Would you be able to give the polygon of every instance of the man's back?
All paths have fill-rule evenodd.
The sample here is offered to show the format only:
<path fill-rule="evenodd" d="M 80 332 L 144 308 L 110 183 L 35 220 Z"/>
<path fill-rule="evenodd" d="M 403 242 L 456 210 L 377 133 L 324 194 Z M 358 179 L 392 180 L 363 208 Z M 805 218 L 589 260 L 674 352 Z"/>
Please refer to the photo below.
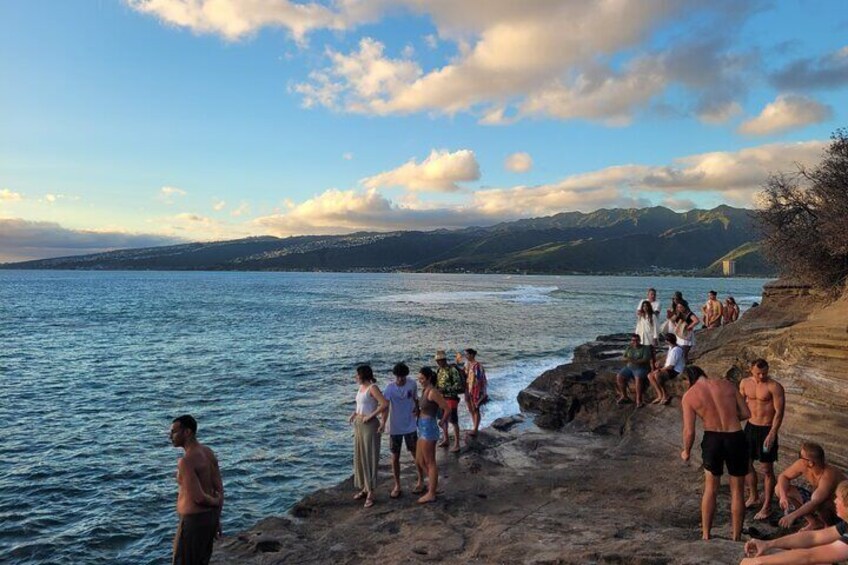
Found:
<path fill-rule="evenodd" d="M 728 381 L 721 379 L 700 378 L 684 395 L 683 400 L 702 420 L 705 431 L 728 432 L 735 432 L 741 430 L 739 414 L 739 405 L 743 401 L 735 386 Z"/>
<path fill-rule="evenodd" d="M 189 514 L 208 511 L 209 507 L 197 503 L 192 497 L 188 482 L 195 477 L 202 492 L 209 494 L 216 492 L 218 488 L 217 461 L 212 450 L 202 444 L 198 445 L 186 453 L 178 466 L 179 482 L 179 490 L 177 506 L 177 512 L 181 514 Z"/>

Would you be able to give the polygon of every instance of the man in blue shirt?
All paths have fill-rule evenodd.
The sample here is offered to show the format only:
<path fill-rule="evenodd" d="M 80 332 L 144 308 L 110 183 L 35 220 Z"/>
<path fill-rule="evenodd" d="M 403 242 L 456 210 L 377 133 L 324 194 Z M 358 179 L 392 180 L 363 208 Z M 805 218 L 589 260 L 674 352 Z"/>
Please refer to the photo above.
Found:
<path fill-rule="evenodd" d="M 387 419 L 387 424 L 390 437 L 391 464 L 394 483 L 394 487 L 390 494 L 391 498 L 398 498 L 402 493 L 400 478 L 400 456 L 403 443 L 414 458 L 417 440 L 417 420 L 418 404 L 417 383 L 413 380 L 407 378 L 410 371 L 407 365 L 398 362 L 392 370 L 395 380 L 388 384 L 383 393 L 389 404 L 389 415 Z M 416 465 L 417 482 L 413 492 L 418 493 L 423 492 L 424 488 L 420 470 Z"/>

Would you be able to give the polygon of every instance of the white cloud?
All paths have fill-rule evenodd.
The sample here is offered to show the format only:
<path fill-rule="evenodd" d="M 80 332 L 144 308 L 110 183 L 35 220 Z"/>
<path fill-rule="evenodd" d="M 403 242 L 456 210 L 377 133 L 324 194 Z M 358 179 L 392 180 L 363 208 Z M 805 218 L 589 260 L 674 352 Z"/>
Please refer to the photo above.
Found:
<path fill-rule="evenodd" d="M 354 156 L 353 153 L 349 152 L 346 152 L 342 154 L 342 157 L 343 159 L 348 161 L 353 160 Z"/>
<path fill-rule="evenodd" d="M 748 135 L 766 135 L 801 128 L 807 125 L 823 122 L 832 116 L 832 109 L 828 106 L 806 97 L 798 95 L 779 95 L 775 101 L 768 104 L 759 115 L 741 124 L 739 128 L 740 133 Z"/>
<path fill-rule="evenodd" d="M 519 152 L 511 154 L 507 157 L 504 163 L 505 170 L 515 173 L 524 173 L 528 172 L 532 169 L 533 163 L 531 156 L 525 152 Z"/>
<path fill-rule="evenodd" d="M 22 195 L 7 188 L 2 188 L 4 189 L 0 189 L 0 202 L 8 202 L 19 201 L 23 199 Z"/>
<path fill-rule="evenodd" d="M 429 34 L 424 37 L 424 41 L 428 48 L 432 49 L 436 49 L 438 47 L 439 43 L 438 37 L 434 34 Z"/>
<path fill-rule="evenodd" d="M 613 125 L 627 124 L 637 112 L 675 83 L 702 96 L 696 112 L 704 108 L 706 119 L 719 119 L 718 105 L 733 109 L 730 94 L 743 95 L 745 82 L 740 79 L 751 60 L 730 53 L 721 35 L 729 36 L 752 7 L 730 2 L 700 3 L 693 0 L 617 0 L 609 2 L 516 2 L 512 0 L 487 0 L 441 1 L 405 0 L 399 3 L 432 17 L 441 39 L 454 42 L 459 53 L 448 63 L 425 72 L 411 57 L 389 58 L 381 41 L 366 37 L 358 50 L 346 55 L 330 50 L 330 66 L 313 73 L 308 81 L 293 88 L 303 96 L 305 106 L 323 105 L 337 110 L 382 115 L 430 111 L 449 114 L 464 111 L 478 113 L 483 124 L 503 124 L 528 116 L 594 120 Z M 701 20 L 706 15 L 723 22 L 709 34 L 699 34 L 696 41 L 671 46 L 664 52 L 651 52 L 651 39 L 658 31 L 683 19 Z M 373 71 L 351 73 L 351 67 L 362 69 L 380 68 L 384 79 L 380 88 L 363 88 L 363 84 L 373 84 Z"/>
<path fill-rule="evenodd" d="M 346 19 L 351 19 L 353 14 L 346 17 L 317 2 L 305 3 L 293 2 L 286 0 L 127 0 L 129 5 L 137 11 L 155 16 L 167 24 L 188 28 L 197 33 L 214 33 L 232 41 L 237 40 L 251 34 L 264 27 L 279 27 L 287 30 L 297 42 L 302 42 L 308 33 L 316 29 L 344 29 L 348 24 Z"/>
<path fill-rule="evenodd" d="M 183 197 L 187 195 L 186 191 L 179 188 L 174 187 L 170 186 L 162 186 L 157 195 L 157 199 L 158 199 L 166 204 L 173 204 L 175 197 Z"/>
<path fill-rule="evenodd" d="M 479 166 L 473 151 L 465 149 L 451 153 L 446 150 L 433 150 L 421 164 L 413 159 L 395 169 L 366 178 L 361 181 L 366 188 L 395 187 L 403 187 L 409 190 L 416 191 L 451 192 L 461 190 L 457 183 L 478 180 L 480 176 Z"/>
<path fill-rule="evenodd" d="M 231 216 L 235 217 L 239 217 L 248 214 L 250 211 L 250 205 L 247 201 L 242 201 L 237 208 L 231 211 Z"/>
<path fill-rule="evenodd" d="M 213 198 L 212 203 L 212 207 L 214 211 L 219 212 L 223 210 L 226 206 L 226 201 L 217 198 Z"/>
<path fill-rule="evenodd" d="M 407 229 L 429 229 L 486 225 L 508 220 L 549 215 L 571 210 L 590 211 L 605 207 L 641 207 L 662 203 L 676 209 L 690 209 L 695 206 L 689 194 L 701 193 L 734 205 L 750 206 L 770 173 L 794 171 L 796 163 L 811 164 L 819 160 L 825 142 L 771 144 L 743 149 L 735 152 L 712 152 L 682 157 L 664 166 L 622 165 L 568 176 L 556 182 L 533 186 L 518 186 L 477 190 L 461 203 L 422 202 L 415 193 L 406 193 L 394 201 L 382 195 L 375 186 L 362 191 L 332 189 L 301 203 L 288 202 L 285 212 L 256 219 L 254 223 L 256 230 L 277 235 L 349 233 L 355 231 L 381 231 Z"/>

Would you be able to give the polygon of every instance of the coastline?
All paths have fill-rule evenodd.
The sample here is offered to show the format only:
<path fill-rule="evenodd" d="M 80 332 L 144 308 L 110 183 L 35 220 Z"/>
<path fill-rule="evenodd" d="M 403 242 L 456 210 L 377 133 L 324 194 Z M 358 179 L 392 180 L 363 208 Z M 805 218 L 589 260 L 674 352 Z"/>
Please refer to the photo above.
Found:
<path fill-rule="evenodd" d="M 438 561 L 529 563 L 730 563 L 740 559 L 743 545 L 729 541 L 729 518 L 725 491 L 720 496 L 713 542 L 700 541 L 698 505 L 703 476 L 697 461 L 685 466 L 679 459 L 679 390 L 673 407 L 651 406 L 641 410 L 615 406 L 610 368 L 616 364 L 625 333 L 588 341 L 575 349 L 573 361 L 544 373 L 518 395 L 522 410 L 534 410 L 537 416 L 517 415 L 497 420 L 456 456 L 439 449 L 440 491 L 438 502 L 420 508 L 408 490 L 398 501 L 388 498 L 391 480 L 387 462 L 381 464 L 376 506 L 364 511 L 353 499 L 352 478 L 304 497 L 284 516 L 266 518 L 247 531 L 223 539 L 217 546 L 211 563 L 352 563 L 367 560 L 420 563 Z M 402 475 L 406 484 L 414 474 L 407 454 L 402 457 Z M 581 399 L 569 404 L 553 398 Z"/>
<path fill-rule="evenodd" d="M 720 489 L 711 541 L 701 541 L 699 508 L 704 479 L 698 448 L 687 465 L 680 460 L 681 416 L 678 404 L 685 385 L 677 378 L 667 386 L 674 397 L 670 406 L 649 405 L 641 409 L 615 405 L 614 380 L 626 334 L 612 334 L 577 346 L 571 362 L 544 372 L 518 395 L 519 406 L 530 415 L 503 418 L 481 432 L 477 441 L 455 457 L 439 449 L 440 489 L 438 502 L 421 508 L 410 495 L 391 501 L 388 465 L 382 465 L 377 504 L 366 511 L 354 500 L 351 478 L 302 498 L 285 517 L 266 518 L 251 529 L 219 542 L 212 563 L 354 563 L 368 560 L 421 563 L 436 561 L 485 563 L 710 564 L 737 563 L 743 556 L 743 543 L 730 541 L 729 491 L 726 480 Z M 843 389 L 848 369 L 848 337 L 844 323 L 848 310 L 848 294 L 835 299 L 788 280 L 778 280 L 764 286 L 762 306 L 748 311 L 736 323 L 699 333 L 690 357 L 710 374 L 738 381 L 754 358 L 767 357 L 788 394 L 777 472 L 795 460 L 800 441 L 815 440 L 825 447 L 829 462 L 848 467 L 848 454 L 839 432 L 848 424 L 848 398 Z M 746 533 L 763 539 L 782 535 L 775 521 L 754 521 L 750 510 L 745 518 Z M 403 475 L 408 482 L 414 474 L 406 457 Z"/>

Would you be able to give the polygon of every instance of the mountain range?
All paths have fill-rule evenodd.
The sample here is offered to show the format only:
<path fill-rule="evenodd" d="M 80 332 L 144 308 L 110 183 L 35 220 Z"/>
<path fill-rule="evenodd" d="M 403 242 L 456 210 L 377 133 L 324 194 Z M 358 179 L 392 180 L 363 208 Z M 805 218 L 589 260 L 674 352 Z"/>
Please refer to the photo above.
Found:
<path fill-rule="evenodd" d="M 601 209 L 590 213 L 568 212 L 546 217 L 518 220 L 487 227 L 426 231 L 364 232 L 345 235 L 276 237 L 268 236 L 231 240 L 112 251 L 93 254 L 2 264 L 0 268 L 37 269 L 328 271 L 499 272 L 506 273 L 608 274 L 665 273 L 720 274 L 722 259 L 733 259 L 739 275 L 770 275 L 775 271 L 760 255 L 759 236 L 749 210 L 722 205 L 713 209 L 676 212 L 664 207 L 633 209 Z"/>

